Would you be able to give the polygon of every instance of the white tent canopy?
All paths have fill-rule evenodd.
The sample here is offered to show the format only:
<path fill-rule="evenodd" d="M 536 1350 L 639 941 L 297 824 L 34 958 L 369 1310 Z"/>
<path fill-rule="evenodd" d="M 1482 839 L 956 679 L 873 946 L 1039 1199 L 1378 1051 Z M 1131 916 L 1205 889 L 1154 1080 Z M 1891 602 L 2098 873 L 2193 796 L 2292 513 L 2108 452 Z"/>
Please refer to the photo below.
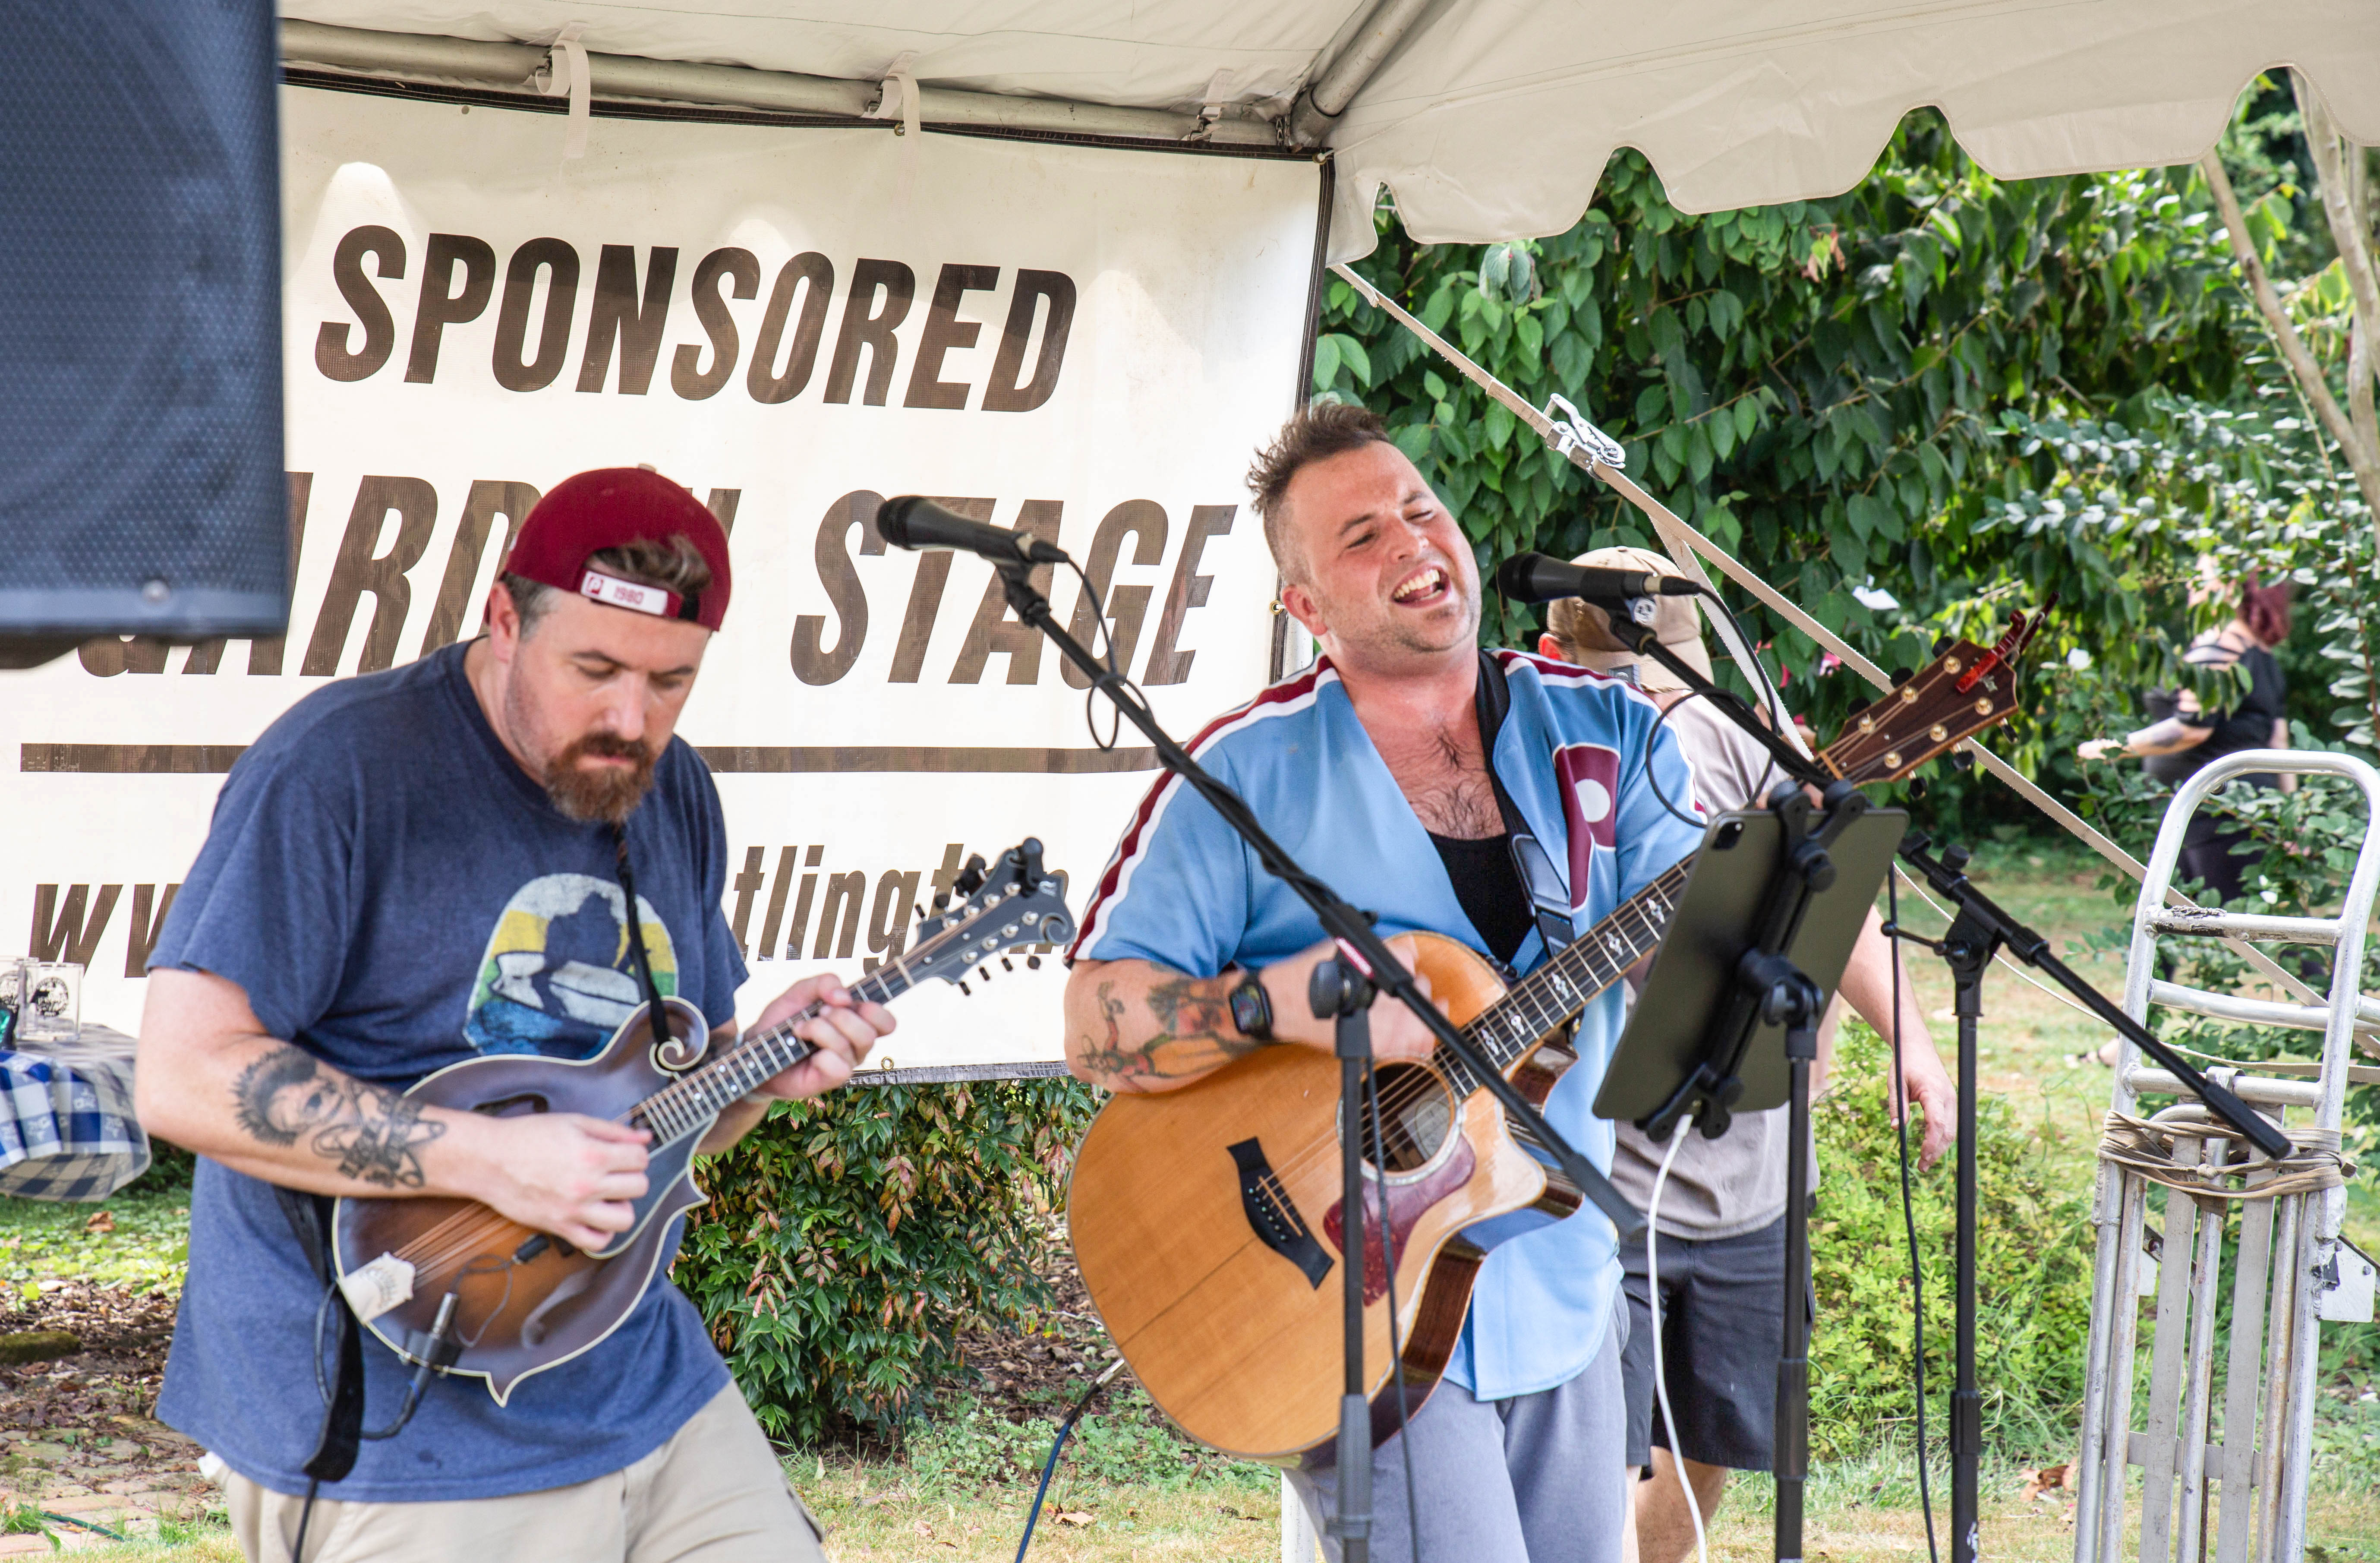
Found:
<path fill-rule="evenodd" d="M 1330 147 L 1338 161 L 1334 259 L 1367 251 L 1376 191 L 1387 186 L 1410 233 L 1427 241 L 1473 241 L 1559 233 L 1580 216 L 1612 150 L 1629 144 L 1648 155 L 1679 206 L 1707 211 L 1837 194 L 1861 178 L 1904 113 L 1932 104 L 1984 166 L 2010 177 L 2192 162 L 2219 135 L 2240 91 L 2259 70 L 2293 64 L 2312 78 L 2350 137 L 2380 143 L 2380 6 L 2370 0 L 1219 0 L 1153 6 L 1117 0 L 746 0 L 733 11 L 712 0 L 292 0 L 285 45 L 292 63 L 519 86 L 565 28 L 596 55 L 595 95 L 674 99 L 858 115 L 880 104 L 881 80 L 905 70 L 918 82 L 925 123 L 986 123 L 1107 135 Z M 473 40 L 482 48 L 424 53 L 426 39 Z M 673 73 L 648 62 L 733 67 Z"/>

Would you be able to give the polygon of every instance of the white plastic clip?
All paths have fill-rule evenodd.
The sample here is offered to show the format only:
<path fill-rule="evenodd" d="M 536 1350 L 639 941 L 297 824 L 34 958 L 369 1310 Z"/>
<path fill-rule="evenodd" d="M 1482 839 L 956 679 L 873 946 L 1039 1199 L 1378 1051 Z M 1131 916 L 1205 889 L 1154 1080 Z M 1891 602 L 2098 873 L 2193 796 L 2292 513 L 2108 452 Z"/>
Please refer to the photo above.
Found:
<path fill-rule="evenodd" d="M 905 51 L 893 59 L 880 81 L 880 99 L 865 116 L 875 118 L 900 118 L 897 132 L 915 138 L 919 132 L 920 114 L 920 95 L 914 69 L 916 51 Z"/>
<path fill-rule="evenodd" d="M 1567 458 L 1574 449 L 1584 451 L 1594 464 L 1609 467 L 1616 470 L 1625 470 L 1625 452 L 1620 445 L 1580 413 L 1565 397 L 1556 395 L 1550 397 L 1543 414 L 1550 423 L 1557 454 Z"/>
<path fill-rule="evenodd" d="M 535 82 L 543 96 L 568 96 L 567 124 L 563 156 L 565 161 L 584 158 L 591 118 L 591 75 L 587 49 L 579 38 L 585 23 L 573 21 L 562 27 L 552 40 L 546 66 L 536 74 Z"/>
<path fill-rule="evenodd" d="M 1197 127 L 1184 140 L 1201 142 L 1210 137 L 1215 126 L 1225 115 L 1233 99 L 1235 72 L 1225 68 L 1213 73 L 1202 95 Z"/>

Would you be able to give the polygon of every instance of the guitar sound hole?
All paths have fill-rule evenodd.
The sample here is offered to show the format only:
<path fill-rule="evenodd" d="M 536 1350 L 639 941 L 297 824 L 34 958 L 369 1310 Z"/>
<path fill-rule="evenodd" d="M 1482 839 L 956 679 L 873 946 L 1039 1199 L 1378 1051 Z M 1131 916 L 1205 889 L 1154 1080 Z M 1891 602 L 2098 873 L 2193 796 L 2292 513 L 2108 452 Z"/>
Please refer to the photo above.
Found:
<path fill-rule="evenodd" d="M 1391 1176 L 1418 1170 L 1437 1155 L 1454 1130 L 1454 1104 L 1442 1080 L 1428 1068 L 1409 1062 L 1381 1065 L 1377 1071 L 1386 1169 Z M 1369 1123 L 1365 1127 L 1365 1142 L 1369 1149 Z"/>

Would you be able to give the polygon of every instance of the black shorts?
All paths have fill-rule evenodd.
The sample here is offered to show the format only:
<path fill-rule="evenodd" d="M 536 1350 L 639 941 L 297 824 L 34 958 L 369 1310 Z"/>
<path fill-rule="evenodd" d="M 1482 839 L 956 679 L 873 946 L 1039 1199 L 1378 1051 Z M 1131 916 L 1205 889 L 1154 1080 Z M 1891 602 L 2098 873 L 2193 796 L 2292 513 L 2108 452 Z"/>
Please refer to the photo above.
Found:
<path fill-rule="evenodd" d="M 1773 1468 L 1776 1378 L 1781 1354 L 1785 1222 L 1782 1215 L 1766 1227 L 1730 1238 L 1704 1240 L 1663 1237 L 1658 1239 L 1664 1366 L 1677 1435 L 1659 1424 L 1653 1383 L 1653 1353 L 1643 1240 L 1621 1244 L 1624 1290 L 1632 1315 L 1621 1363 L 1627 1405 L 1626 1463 L 1648 1467 L 1655 1443 L 1703 1464 L 1762 1472 Z"/>

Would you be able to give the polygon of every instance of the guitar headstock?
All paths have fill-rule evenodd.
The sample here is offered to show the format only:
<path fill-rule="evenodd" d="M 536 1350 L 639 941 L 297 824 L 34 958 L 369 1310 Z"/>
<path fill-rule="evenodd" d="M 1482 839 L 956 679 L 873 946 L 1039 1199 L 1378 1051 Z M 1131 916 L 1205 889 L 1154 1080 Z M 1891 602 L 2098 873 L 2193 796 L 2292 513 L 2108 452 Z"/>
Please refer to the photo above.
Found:
<path fill-rule="evenodd" d="M 2009 629 L 1995 646 L 1987 649 L 1963 640 L 1955 642 L 1885 696 L 1852 715 L 1837 739 L 1817 757 L 1840 777 L 1856 783 L 1898 780 L 1961 741 L 2006 719 L 2016 710 L 2016 668 L 2025 645 L 2046 617 L 2047 607 L 2034 615 L 2012 614 Z"/>
<path fill-rule="evenodd" d="M 1005 952 L 1030 946 L 1064 946 L 1074 938 L 1076 927 L 1065 903 L 1067 874 L 1044 868 L 1040 841 L 1029 837 L 988 866 L 972 860 L 953 887 L 960 898 L 942 910 L 948 897 L 917 925 L 914 946 L 900 962 L 913 983 L 936 978 L 960 983 L 974 970 Z"/>

